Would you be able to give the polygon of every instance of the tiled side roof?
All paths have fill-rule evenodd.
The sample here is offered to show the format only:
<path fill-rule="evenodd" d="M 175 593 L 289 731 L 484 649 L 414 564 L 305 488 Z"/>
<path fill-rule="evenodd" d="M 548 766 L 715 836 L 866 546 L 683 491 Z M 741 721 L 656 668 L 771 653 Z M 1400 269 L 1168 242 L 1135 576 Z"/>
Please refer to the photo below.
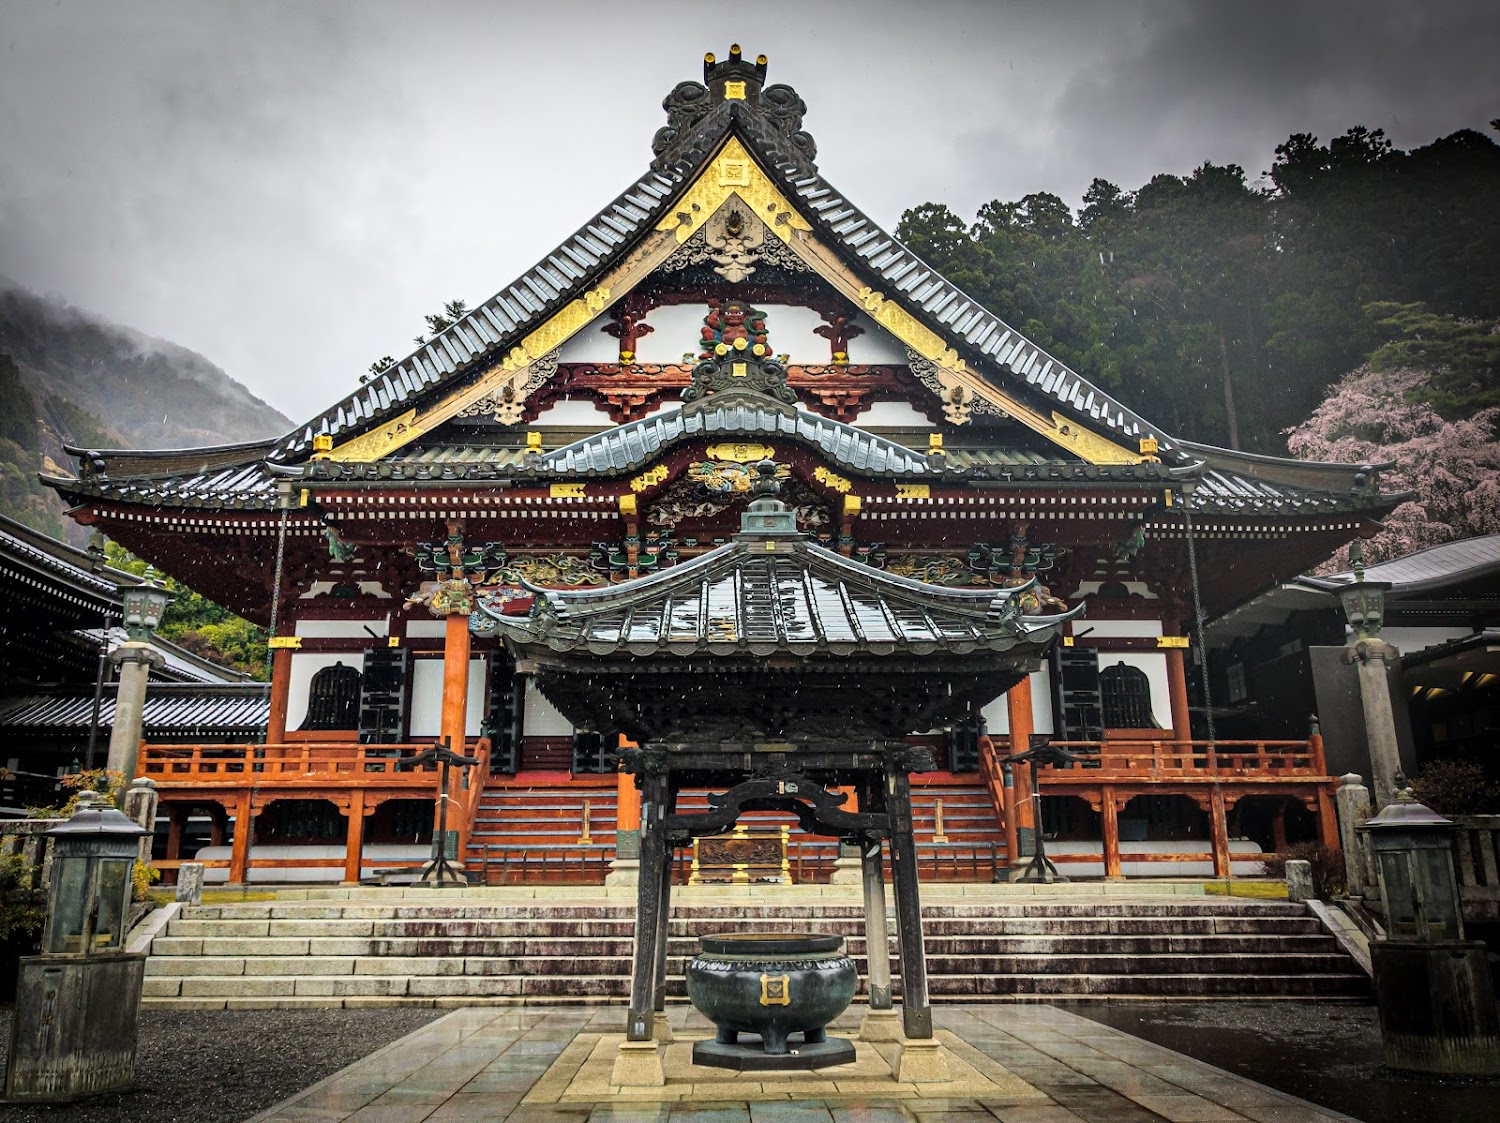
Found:
<path fill-rule="evenodd" d="M 1393 595 L 1418 592 L 1458 581 L 1473 580 L 1491 574 L 1500 574 L 1500 533 L 1441 544 L 1401 557 L 1369 565 L 1365 571 L 1366 580 L 1391 582 Z M 1324 576 L 1299 578 L 1300 583 L 1331 590 L 1355 580 L 1352 571 Z"/>
<path fill-rule="evenodd" d="M 265 727 L 269 711 L 269 684 L 257 683 L 214 685 L 153 683 L 147 691 L 144 707 L 144 729 L 147 734 L 210 732 L 249 734 Z M 0 729 L 62 732 L 89 728 L 92 719 L 93 691 L 71 688 L 32 691 L 0 702 Z M 102 726 L 113 725 L 116 684 L 108 684 L 101 703 L 100 720 Z"/>
<path fill-rule="evenodd" d="M 40 571 L 78 591 L 118 605 L 121 586 L 132 586 L 140 583 L 140 579 L 131 574 L 104 566 L 93 568 L 89 553 L 51 538 L 4 516 L 0 516 L 0 557 L 7 557 L 20 566 Z"/>

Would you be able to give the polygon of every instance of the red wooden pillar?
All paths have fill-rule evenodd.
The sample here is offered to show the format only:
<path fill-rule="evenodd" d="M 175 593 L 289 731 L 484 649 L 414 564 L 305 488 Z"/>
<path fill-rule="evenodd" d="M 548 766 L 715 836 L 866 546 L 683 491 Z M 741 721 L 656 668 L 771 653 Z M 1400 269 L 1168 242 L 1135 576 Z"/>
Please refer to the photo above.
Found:
<path fill-rule="evenodd" d="M 640 793 L 636 786 L 634 776 L 622 770 L 617 775 L 617 831 L 640 831 L 641 804 Z"/>
<path fill-rule="evenodd" d="M 1319 839 L 1321 845 L 1333 851 L 1341 851 L 1341 837 L 1338 824 L 1335 798 L 1330 784 L 1317 787 L 1317 808 Z"/>
<path fill-rule="evenodd" d="M 1030 678 L 1025 677 L 1008 691 L 1006 695 L 1011 754 L 1028 751 L 1030 745 L 1030 737 L 1034 730 L 1032 707 L 1032 694 Z M 1032 797 L 1029 765 L 1012 766 L 1011 806 L 1007 810 L 1007 818 L 1014 818 L 1019 840 L 1021 830 L 1035 831 L 1037 825 Z M 1011 861 L 1020 856 L 1019 851 L 1011 851 Z"/>
<path fill-rule="evenodd" d="M 1214 874 L 1215 878 L 1230 878 L 1231 871 L 1226 807 L 1222 791 L 1216 784 L 1210 794 L 1210 821 Z"/>
<path fill-rule="evenodd" d="M 1166 655 L 1173 736 L 1174 741 L 1185 742 L 1190 741 L 1192 736 L 1189 711 L 1189 701 L 1186 682 L 1184 654 L 1182 648 L 1167 648 Z"/>
<path fill-rule="evenodd" d="M 464 611 L 452 611 L 445 618 L 445 637 L 440 737 L 446 741 L 451 751 L 463 755 L 465 751 L 471 644 L 467 603 Z M 455 818 L 456 804 L 450 801 L 448 809 L 450 830 L 457 830 L 460 837 L 459 859 L 463 855 L 462 844 L 470 826 Z M 449 769 L 449 790 L 441 789 L 443 770 L 439 767 L 437 800 L 453 799 L 452 787 L 459 781 L 459 769 Z M 442 810 L 440 803 L 435 805 L 434 827 Z"/>
<path fill-rule="evenodd" d="M 363 789 L 357 788 L 350 793 L 346 839 L 346 857 L 343 882 L 347 885 L 358 885 L 362 871 L 362 854 L 365 813 L 365 793 Z"/>
<path fill-rule="evenodd" d="M 227 881 L 233 885 L 245 885 L 250 864 L 249 856 L 251 839 L 253 833 L 253 817 L 251 801 L 251 794 L 248 790 L 238 794 L 236 798 L 234 832 L 231 849 L 231 855 Z"/>
<path fill-rule="evenodd" d="M 281 744 L 285 742 L 292 656 L 292 650 L 287 648 L 277 648 L 272 651 L 271 682 L 266 740 L 266 744 Z"/>
<path fill-rule="evenodd" d="M 1114 786 L 1107 785 L 1101 788 L 1101 820 L 1105 876 L 1107 880 L 1122 880 L 1118 825 L 1118 808 Z"/>
<path fill-rule="evenodd" d="M 187 814 L 187 809 L 174 806 L 168 809 L 168 833 L 165 858 L 171 862 L 181 858 L 181 846 L 184 827 Z"/>

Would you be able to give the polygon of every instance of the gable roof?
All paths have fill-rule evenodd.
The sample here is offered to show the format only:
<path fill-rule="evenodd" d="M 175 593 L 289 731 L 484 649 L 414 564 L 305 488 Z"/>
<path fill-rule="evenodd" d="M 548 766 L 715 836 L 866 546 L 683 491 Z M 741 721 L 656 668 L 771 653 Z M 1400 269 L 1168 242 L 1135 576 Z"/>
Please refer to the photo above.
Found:
<path fill-rule="evenodd" d="M 970 297 L 865 215 L 817 171 L 813 141 L 800 127 L 805 106 L 789 85 L 762 86 L 763 66 L 737 99 L 726 91 L 722 74 L 727 64 L 705 66 L 705 83 L 681 82 L 663 102 L 669 121 L 653 141 L 656 157 L 642 175 L 530 270 L 404 359 L 278 441 L 195 453 L 113 454 L 80 452 L 81 480 L 45 480 L 70 495 L 99 495 L 136 503 L 264 509 L 272 504 L 275 467 L 305 463 L 313 454 L 315 437 L 330 436 L 338 447 L 401 426 L 415 409 L 473 387 L 503 362 L 513 362 L 527 340 L 546 334 L 562 315 L 587 305 L 590 320 L 621 295 L 596 288 L 653 231 L 701 222 L 691 198 L 712 160 L 730 144 L 740 144 L 810 233 L 865 284 L 859 299 L 883 326 L 893 319 L 940 343 L 955 365 L 1044 419 L 1050 409 L 1082 439 L 1098 432 L 1128 450 L 1152 438 L 1167 465 L 1203 465 L 1213 477 L 1189 501 L 1198 510 L 1265 515 L 1304 510 L 1345 510 L 1382 505 L 1368 465 L 1317 466 L 1277 457 L 1255 457 L 1174 439 L 1114 399 Z M 906 458 L 920 463 L 922 455 L 903 449 Z M 668 414 L 651 425 L 671 427 Z"/>

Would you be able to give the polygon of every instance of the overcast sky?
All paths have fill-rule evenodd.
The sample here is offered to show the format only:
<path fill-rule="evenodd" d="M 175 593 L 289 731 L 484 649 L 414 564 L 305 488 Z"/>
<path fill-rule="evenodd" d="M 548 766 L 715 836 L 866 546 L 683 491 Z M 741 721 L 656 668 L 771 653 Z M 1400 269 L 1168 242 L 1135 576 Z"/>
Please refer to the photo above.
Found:
<path fill-rule="evenodd" d="M 1328 138 L 1355 124 L 1384 129 L 1403 148 L 1500 116 L 1500 6 L 1492 0 L 1371 0 L 1288 3 L 1115 0 L 1039 3 L 858 0 L 447 2 L 157 2 L 0 0 L 0 274 L 199 351 L 297 421 L 344 395 L 376 356 L 406 354 L 425 314 L 455 296 L 476 305 L 513 279 L 645 170 L 662 98 L 678 80 L 701 78 L 701 54 L 741 40 L 747 53 L 770 55 L 770 80 L 793 84 L 804 98 L 823 173 L 889 229 L 908 205 L 942 200 L 967 219 L 987 200 L 1050 190 L 1074 204 L 1095 175 L 1132 190 L 1158 171 L 1186 172 L 1205 159 L 1242 164 L 1254 178 L 1292 131 Z"/>

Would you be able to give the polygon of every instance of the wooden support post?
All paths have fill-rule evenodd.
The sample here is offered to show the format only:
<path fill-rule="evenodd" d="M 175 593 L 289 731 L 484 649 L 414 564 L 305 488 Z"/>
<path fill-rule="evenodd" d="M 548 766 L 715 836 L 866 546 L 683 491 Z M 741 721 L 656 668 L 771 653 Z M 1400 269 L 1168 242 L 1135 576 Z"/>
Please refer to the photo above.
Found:
<path fill-rule="evenodd" d="M 365 816 L 365 791 L 356 787 L 350 794 L 346 839 L 346 857 L 343 881 L 345 885 L 357 885 L 361 879 L 364 820 Z"/>
<path fill-rule="evenodd" d="M 622 770 L 617 775 L 617 813 L 616 820 L 617 832 L 624 831 L 638 832 L 640 828 L 641 808 L 640 792 L 636 785 L 633 775 Z"/>
<path fill-rule="evenodd" d="M 1122 880 L 1118 822 L 1118 808 L 1116 800 L 1116 792 L 1113 786 L 1106 785 L 1101 790 L 1101 819 L 1105 876 L 1107 880 Z"/>
<path fill-rule="evenodd" d="M 641 816 L 641 860 L 637 899 L 637 918 L 632 967 L 632 978 L 626 1040 L 644 1042 L 653 1040 L 653 1022 L 658 952 L 658 930 L 667 888 L 663 876 L 666 871 L 665 808 L 666 778 L 648 773 L 645 777 Z"/>
<path fill-rule="evenodd" d="M 1167 648 L 1166 658 L 1173 737 L 1176 742 L 1189 742 L 1192 738 L 1184 655 L 1182 648 Z M 1179 745 L 1175 751 L 1182 752 L 1183 748 Z"/>
<path fill-rule="evenodd" d="M 271 684 L 266 739 L 266 744 L 281 744 L 285 742 L 292 659 L 292 649 L 278 648 L 272 651 Z"/>
<path fill-rule="evenodd" d="M 165 858 L 169 861 L 180 860 L 182 840 L 188 809 L 174 806 L 168 810 L 168 833 Z"/>
<path fill-rule="evenodd" d="M 1283 854 L 1287 848 L 1286 823 L 1286 812 L 1287 808 L 1286 801 L 1282 801 L 1276 810 L 1272 818 L 1272 837 L 1274 853 Z"/>
<path fill-rule="evenodd" d="M 1225 803 L 1222 791 L 1215 783 L 1210 796 L 1210 821 L 1214 874 L 1215 878 L 1230 878 L 1232 871 L 1231 866 Z"/>
<path fill-rule="evenodd" d="M 1036 825 L 1029 770 L 1024 767 L 1012 767 L 1011 802 L 1014 810 L 1016 847 L 1008 852 L 1008 858 L 1013 863 L 1019 858 L 1032 853 Z M 1006 696 L 1011 754 L 1029 751 L 1030 737 L 1034 731 L 1032 691 L 1029 677 L 1025 677 L 1008 691 Z"/>
<path fill-rule="evenodd" d="M 235 885 L 242 885 L 246 883 L 250 862 L 249 856 L 251 840 L 253 833 L 253 819 L 250 791 L 244 791 L 238 795 L 236 800 L 235 821 L 227 883 Z"/>
<path fill-rule="evenodd" d="M 902 1014 L 905 1037 L 909 1039 L 932 1039 L 933 1033 L 925 967 L 925 945 L 923 937 L 917 862 L 912 816 L 909 773 L 899 768 L 886 774 L 887 807 L 891 822 L 890 848 L 903 990 Z"/>
<path fill-rule="evenodd" d="M 661 889 L 659 897 L 658 921 L 655 958 L 655 978 L 653 992 L 653 1010 L 661 1015 L 665 1009 L 667 951 L 669 939 L 670 905 L 670 895 L 674 849 L 664 841 L 662 849 Z M 665 788 L 665 803 L 662 809 L 663 823 L 666 816 L 675 810 L 676 794 L 670 783 Z M 660 1041 L 660 1032 L 654 1036 Z"/>
<path fill-rule="evenodd" d="M 874 1010 L 889 1010 L 893 1009 L 889 954 L 889 942 L 882 857 L 882 844 L 878 841 L 866 841 L 861 845 L 866 941 L 869 1009 Z"/>

